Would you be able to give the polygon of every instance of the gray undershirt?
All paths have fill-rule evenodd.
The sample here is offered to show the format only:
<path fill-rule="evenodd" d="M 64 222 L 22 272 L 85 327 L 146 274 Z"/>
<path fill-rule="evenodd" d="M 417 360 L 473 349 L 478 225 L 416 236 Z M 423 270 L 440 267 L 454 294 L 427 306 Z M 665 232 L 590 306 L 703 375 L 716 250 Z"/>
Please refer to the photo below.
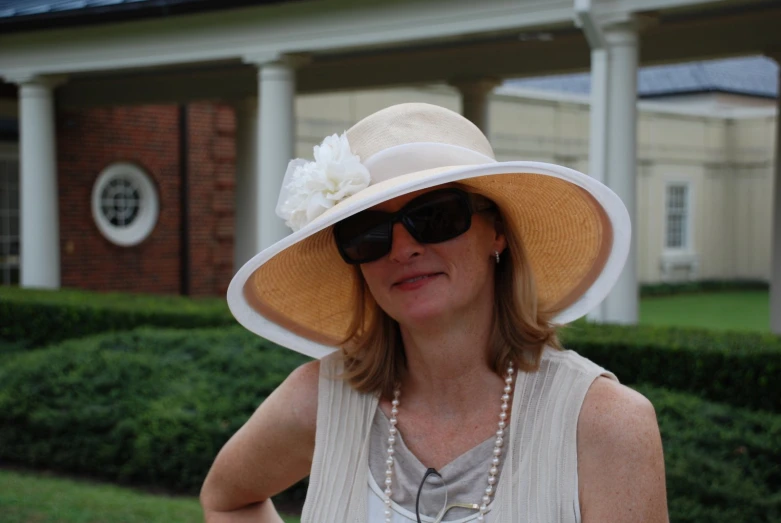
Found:
<path fill-rule="evenodd" d="M 453 460 L 438 471 L 447 485 L 447 502 L 480 503 L 486 487 L 495 438 L 493 436 Z M 418 459 L 406 446 L 399 431 L 394 448 L 395 460 L 391 500 L 414 514 L 416 497 L 421 481 L 428 467 L 422 463 Z M 371 428 L 369 460 L 370 473 L 383 491 L 384 485 L 390 421 L 378 406 Z M 440 506 L 444 497 L 441 491 L 427 489 L 421 495 L 421 514 L 432 514 L 438 510 L 433 505 Z M 444 521 L 451 521 L 474 515 L 476 511 L 458 508 L 454 508 L 447 512 Z"/>

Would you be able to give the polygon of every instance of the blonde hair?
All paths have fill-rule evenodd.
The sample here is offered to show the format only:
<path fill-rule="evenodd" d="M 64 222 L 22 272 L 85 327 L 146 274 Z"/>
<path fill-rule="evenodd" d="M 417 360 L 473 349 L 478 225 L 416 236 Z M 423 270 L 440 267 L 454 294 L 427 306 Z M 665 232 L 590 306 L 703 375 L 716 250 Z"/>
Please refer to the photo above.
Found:
<path fill-rule="evenodd" d="M 537 371 L 545 345 L 561 349 L 556 333 L 557 326 L 550 322 L 556 311 L 543 311 L 538 307 L 535 281 L 521 238 L 508 222 L 502 220 L 501 211 L 495 211 L 507 240 L 507 247 L 495 269 L 494 284 L 495 303 L 492 330 L 489 344 L 491 353 L 489 362 L 493 371 L 502 376 L 510 361 L 520 370 L 530 372 Z M 406 365 L 406 359 L 398 323 L 381 309 L 370 293 L 358 265 L 354 269 L 354 316 L 342 346 L 344 370 L 340 377 L 347 380 L 354 389 L 366 393 L 377 393 L 389 398 Z"/>

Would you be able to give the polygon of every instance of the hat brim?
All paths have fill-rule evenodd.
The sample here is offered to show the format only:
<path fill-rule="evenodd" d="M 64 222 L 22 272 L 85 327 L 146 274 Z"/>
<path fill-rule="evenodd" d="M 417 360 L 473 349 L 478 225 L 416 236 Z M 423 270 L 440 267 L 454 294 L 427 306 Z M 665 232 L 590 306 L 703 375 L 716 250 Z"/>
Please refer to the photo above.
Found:
<path fill-rule="evenodd" d="M 521 237 L 536 281 L 539 308 L 555 312 L 554 322 L 565 324 L 582 317 L 605 298 L 619 277 L 628 255 L 631 238 L 631 222 L 625 206 L 615 193 L 589 176 L 562 166 L 536 162 L 514 161 L 477 165 L 444 167 L 406 174 L 375 184 L 340 202 L 307 225 L 259 253 L 245 264 L 232 279 L 227 295 L 229 309 L 243 326 L 266 339 L 311 357 L 320 358 L 332 353 L 345 336 L 353 316 L 353 271 L 338 254 L 331 231 L 332 225 L 351 215 L 407 193 L 455 182 L 493 200 Z"/>

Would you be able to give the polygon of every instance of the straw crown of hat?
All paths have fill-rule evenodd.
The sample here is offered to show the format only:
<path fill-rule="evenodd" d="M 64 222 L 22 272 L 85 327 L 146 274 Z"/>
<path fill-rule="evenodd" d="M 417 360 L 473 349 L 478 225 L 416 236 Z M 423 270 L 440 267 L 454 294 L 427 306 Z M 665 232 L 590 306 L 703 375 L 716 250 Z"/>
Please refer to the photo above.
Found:
<path fill-rule="evenodd" d="M 353 315 L 353 270 L 339 257 L 330 226 L 352 214 L 407 193 L 452 182 L 492 199 L 521 237 L 536 280 L 540 308 L 557 312 L 556 321 L 564 323 L 583 316 L 604 298 L 617 280 L 628 254 L 631 228 L 625 206 L 613 192 L 592 178 L 568 168 L 545 163 L 523 161 L 497 162 L 487 139 L 476 126 L 455 112 L 434 105 L 411 103 L 388 107 L 357 123 L 340 138 L 333 136 L 329 147 L 349 148 L 349 152 L 315 150 L 316 162 L 293 161 L 286 175 L 278 209 L 291 199 L 289 191 L 305 192 L 316 186 L 317 196 L 302 204 L 310 211 L 299 230 L 256 255 L 235 274 L 228 291 L 228 303 L 236 319 L 250 330 L 279 344 L 317 358 L 330 353 L 345 336 Z M 308 183 L 307 175 L 315 177 L 317 183 Z"/>

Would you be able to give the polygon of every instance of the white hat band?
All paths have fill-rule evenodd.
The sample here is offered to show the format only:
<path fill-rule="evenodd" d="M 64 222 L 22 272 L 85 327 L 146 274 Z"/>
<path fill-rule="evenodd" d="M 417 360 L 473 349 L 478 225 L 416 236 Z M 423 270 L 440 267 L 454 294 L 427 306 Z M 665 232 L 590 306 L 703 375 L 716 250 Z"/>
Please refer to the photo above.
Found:
<path fill-rule="evenodd" d="M 403 175 L 435 168 L 455 166 L 478 165 L 496 163 L 495 159 L 483 154 L 461 146 L 434 142 L 415 142 L 394 146 L 380 151 L 362 162 L 365 167 L 369 170 L 371 178 L 371 185 Z"/>

